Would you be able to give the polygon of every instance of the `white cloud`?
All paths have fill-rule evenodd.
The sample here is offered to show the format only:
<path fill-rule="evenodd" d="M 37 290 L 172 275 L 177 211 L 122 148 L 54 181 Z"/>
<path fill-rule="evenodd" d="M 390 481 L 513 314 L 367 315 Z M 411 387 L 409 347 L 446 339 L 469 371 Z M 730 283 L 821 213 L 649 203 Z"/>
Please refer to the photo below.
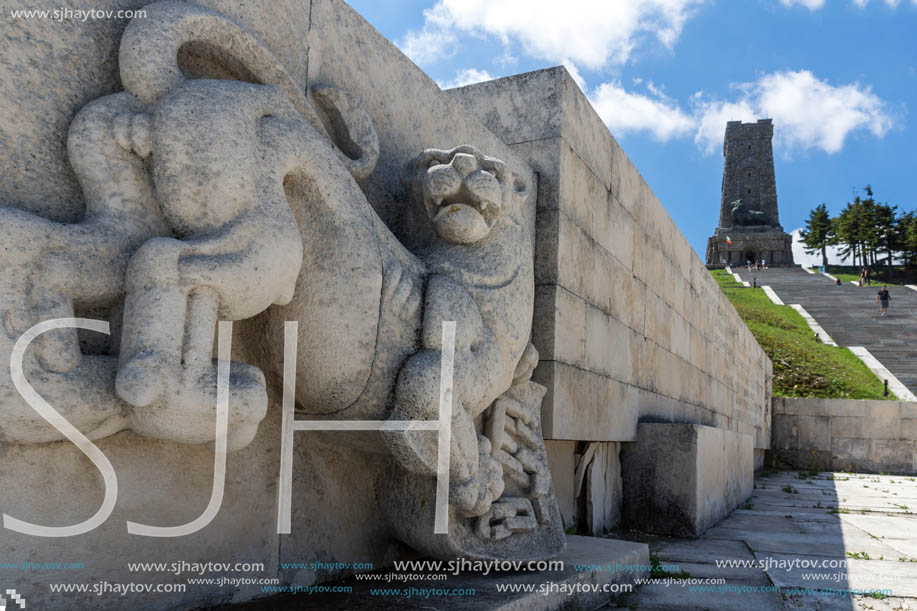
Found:
<path fill-rule="evenodd" d="M 730 121 L 737 120 L 748 122 L 756 120 L 757 113 L 748 100 L 740 100 L 736 102 L 724 102 L 718 101 L 710 102 L 702 100 L 702 96 L 698 93 L 695 97 L 698 106 L 695 114 L 697 125 L 694 139 L 697 145 L 707 154 L 713 153 L 722 147 L 726 123 Z"/>
<path fill-rule="evenodd" d="M 443 82 L 437 82 L 441 89 L 447 89 L 465 86 L 485 81 L 492 80 L 497 77 L 492 76 L 488 71 L 469 68 L 457 72 L 455 78 L 449 81 Z"/>
<path fill-rule="evenodd" d="M 819 148 L 831 154 L 840 151 L 851 131 L 864 130 L 882 138 L 893 122 L 884 102 L 867 87 L 857 83 L 836 86 L 817 78 L 808 70 L 776 72 L 761 76 L 756 82 L 734 85 L 739 96 L 728 101 L 697 94 L 686 110 L 650 82 L 634 82 L 641 90 L 626 90 L 617 79 L 589 89 L 578 67 L 596 70 L 611 64 L 625 64 L 636 48 L 652 39 L 671 48 L 694 9 L 707 0 L 486 0 L 438 0 L 435 5 L 424 11 L 425 21 L 422 29 L 408 33 L 400 47 L 417 63 L 427 64 L 453 55 L 464 37 L 495 38 L 502 42 L 505 61 L 513 59 L 512 48 L 518 45 L 527 55 L 564 64 L 582 90 L 587 93 L 603 120 L 616 134 L 643 131 L 662 141 L 693 134 L 698 146 L 708 154 L 721 146 L 726 121 L 769 117 L 775 120 L 775 142 L 785 150 Z M 444 88 L 460 86 L 493 78 L 486 70 L 470 69 L 459 72 L 453 80 L 440 84 Z M 798 3 L 814 11 L 824 5 L 825 0 L 780 0 L 786 7 Z M 892 5 L 900 0 L 883 0 Z"/>
<path fill-rule="evenodd" d="M 835 86 L 814 76 L 809 70 L 770 73 L 762 76 L 756 82 L 732 84 L 738 95 L 732 100 L 716 99 L 699 92 L 692 97 L 690 111 L 686 110 L 651 81 L 633 79 L 634 88 L 627 91 L 619 81 L 605 82 L 588 93 L 594 107 L 615 135 L 641 131 L 650 133 L 656 140 L 664 141 L 693 134 L 696 144 L 707 155 L 721 149 L 726 122 L 736 120 L 748 122 L 761 118 L 773 118 L 775 127 L 775 146 L 786 153 L 814 148 L 833 154 L 841 150 L 848 136 L 855 131 L 867 131 L 879 139 L 892 127 L 893 117 L 886 104 L 867 87 L 856 83 Z M 636 87 L 642 87 L 646 91 L 636 92 Z"/>
<path fill-rule="evenodd" d="M 416 32 L 408 32 L 400 45 L 401 50 L 417 64 L 429 64 L 442 59 L 450 57 L 456 52 L 454 46 L 457 40 L 456 35 L 450 31 L 432 28 L 426 28 Z"/>
<path fill-rule="evenodd" d="M 481 37 L 494 36 L 507 47 L 514 43 L 521 45 L 525 52 L 533 57 L 559 62 L 574 62 L 589 69 L 599 69 L 609 63 L 620 64 L 627 62 L 634 50 L 649 39 L 670 47 L 675 43 L 693 9 L 706 0 L 568 0 L 561 2 L 554 0 L 438 0 L 434 6 L 424 11 L 425 23 L 421 30 L 409 32 L 400 45 L 403 51 L 418 64 L 427 64 L 454 53 L 458 33 Z"/>
<path fill-rule="evenodd" d="M 826 0 L 781 0 L 781 4 L 788 7 L 798 4 L 804 6 L 812 11 L 822 8 Z M 869 0 L 853 0 L 856 2 L 865 2 Z"/>
<path fill-rule="evenodd" d="M 695 129 L 695 122 L 693 118 L 678 107 L 677 103 L 667 97 L 651 83 L 648 87 L 649 93 L 645 95 L 626 91 L 619 82 L 607 82 L 597 87 L 590 95 L 592 103 L 599 115 L 615 135 L 636 131 L 648 131 L 658 140 L 665 141 L 675 137 L 687 135 Z"/>
<path fill-rule="evenodd" d="M 763 76 L 757 82 L 741 84 L 735 87 L 743 93 L 737 101 L 703 100 L 703 96 L 697 96 L 699 124 L 696 140 L 705 151 L 711 152 L 721 145 L 725 120 L 750 119 L 754 117 L 768 117 L 774 119 L 776 143 L 786 150 L 819 148 L 830 154 L 841 150 L 848 135 L 854 131 L 864 129 L 881 139 L 891 127 L 893 119 L 884 102 L 872 92 L 870 87 L 857 83 L 836 86 L 817 78 L 808 70 L 771 73 Z"/>
<path fill-rule="evenodd" d="M 810 255 L 805 252 L 806 246 L 802 241 L 800 233 L 804 229 L 800 227 L 791 231 L 792 241 L 792 250 L 794 262 L 798 265 L 813 266 L 820 266 L 822 263 L 822 257 L 820 252 Z M 838 246 L 827 246 L 826 253 L 829 264 L 851 264 L 850 260 L 842 260 L 838 253 Z"/>

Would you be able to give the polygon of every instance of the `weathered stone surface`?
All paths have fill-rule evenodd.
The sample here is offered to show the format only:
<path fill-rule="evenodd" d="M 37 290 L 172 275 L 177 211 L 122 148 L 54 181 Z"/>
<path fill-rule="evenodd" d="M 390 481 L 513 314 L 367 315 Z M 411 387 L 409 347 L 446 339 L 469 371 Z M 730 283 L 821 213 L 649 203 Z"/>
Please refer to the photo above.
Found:
<path fill-rule="evenodd" d="M 863 428 L 865 437 L 876 439 L 892 440 L 900 438 L 900 423 L 899 419 L 900 405 L 898 402 L 871 401 L 867 405 Z"/>
<path fill-rule="evenodd" d="M 469 110 L 451 99 L 341 1 L 315 0 L 307 12 L 294 0 L 270 6 L 166 2 L 152 4 L 135 20 L 76 21 L 66 28 L 42 19 L 13 21 L 3 64 L 3 107 L 21 111 L 14 121 L 1 121 L 4 165 L 0 279 L 0 352 L 8 363 L 15 343 L 33 324 L 51 319 L 82 317 L 103 322 L 90 330 L 54 329 L 37 336 L 25 354 L 22 376 L 0 373 L 3 511 L 42 523 L 63 525 L 93 514 L 109 487 L 68 444 L 48 444 L 65 436 L 29 407 L 16 390 L 24 378 L 76 429 L 100 444 L 122 481 L 116 512 L 77 547 L 0 530 L 0 547 L 28 557 L 65 557 L 73 549 L 104 550 L 114 563 L 72 579 L 126 581 L 126 560 L 229 561 L 242 552 L 288 583 L 297 576 L 279 572 L 276 560 L 370 562 L 380 566 L 409 552 L 391 544 L 393 534 L 427 555 L 544 559 L 563 549 L 562 523 L 556 506 L 540 426 L 542 388 L 529 379 L 539 359 L 532 344 L 536 183 L 532 169 Z M 432 534 L 437 447 L 435 432 L 296 433 L 293 530 L 281 546 L 276 519 L 285 321 L 297 321 L 295 382 L 287 380 L 300 412 L 315 420 L 434 421 L 438 418 L 443 321 L 457 321 L 450 458 L 450 531 Z M 216 459 L 204 445 L 216 442 L 217 467 L 230 449 L 222 510 L 209 526 L 169 548 L 138 535 L 124 536 L 124 520 L 168 526 L 188 523 L 203 512 Z M 227 447 L 217 425 L 216 321 L 238 321 L 229 354 Z M 150 597 L 137 604 L 185 605 L 222 599 L 218 588 L 200 588 L 182 595 Z M 39 602 L 48 588 L 21 578 L 11 583 Z M 261 593 L 259 588 L 236 593 L 237 600 Z M 583 282 L 584 299 L 596 293 Z M 22 482 L 25 471 L 40 481 Z"/>
<path fill-rule="evenodd" d="M 586 529 L 594 536 L 602 536 L 619 525 L 622 496 L 622 482 L 619 457 L 620 443 L 598 442 L 590 462 L 585 471 L 584 494 Z"/>
<path fill-rule="evenodd" d="M 574 524 L 576 507 L 575 496 L 575 452 L 576 442 L 572 441 L 552 440 L 546 440 L 545 445 L 548 463 L 555 489 L 555 496 L 557 500 L 559 510 L 564 521 L 565 530 Z"/>
<path fill-rule="evenodd" d="M 636 433 L 637 415 L 633 409 L 613 409 L 614 406 L 630 406 L 636 399 L 637 388 L 628 384 L 556 361 L 542 362 L 534 374 L 532 379 L 549 389 L 542 403 L 542 418 L 546 439 L 558 439 L 602 441 L 610 437 L 618 439 L 633 439 Z"/>
<path fill-rule="evenodd" d="M 826 451 L 830 449 L 831 445 L 831 431 L 830 422 L 827 417 L 819 416 L 799 416 L 797 420 L 798 430 L 797 444 L 799 449 L 808 450 Z"/>
<path fill-rule="evenodd" d="M 857 417 L 861 418 L 865 416 L 866 402 L 864 401 L 837 399 L 824 399 L 825 411 L 825 415 L 833 417 Z M 787 403 L 796 403 L 795 399 L 789 399 Z"/>
<path fill-rule="evenodd" d="M 830 434 L 832 438 L 836 437 L 851 438 L 863 438 L 864 419 L 855 417 L 839 416 L 830 419 Z"/>
<path fill-rule="evenodd" d="M 114 396 L 81 427 L 113 432 L 126 427 L 148 436 L 192 443 L 223 439 L 208 418 L 216 398 L 217 365 L 211 360 L 217 319 L 242 320 L 266 313 L 245 330 L 257 363 L 278 378 L 285 374 L 284 321 L 297 320 L 296 400 L 304 413 L 355 419 L 436 420 L 443 321 L 457 324 L 455 382 L 458 392 L 452 423 L 450 504 L 459 512 L 452 524 L 489 519 L 492 504 L 512 505 L 481 533 L 523 514 L 531 525 L 499 532 L 505 554 L 526 554 L 516 541 L 553 520 L 550 479 L 538 438 L 541 390 L 527 379 L 538 360 L 533 348 L 527 351 L 533 296 L 532 200 L 526 179 L 469 145 L 424 151 L 407 167 L 409 252 L 380 221 L 356 182 L 371 175 L 379 156 L 378 134 L 364 109 L 341 90 L 322 85 L 303 95 L 272 53 L 243 26 L 205 7 L 167 2 L 151 5 L 124 30 L 119 61 L 125 92 L 101 98 L 78 113 L 70 132 L 70 160 L 85 187 L 87 221 L 78 225 L 58 225 L 13 209 L 2 211 L 10 238 L 27 246 L 8 262 L 33 283 L 48 283 L 32 301 L 60 304 L 45 310 L 12 301 L 3 306 L 18 322 L 6 331 L 13 340 L 41 319 L 70 317 L 76 308 L 124 297 L 117 357 L 89 360 L 86 366 L 114 372 Z M 250 443 L 268 406 L 262 373 L 254 366 L 238 364 L 229 371 L 230 451 Z M 425 433 L 393 432 L 383 435 L 400 468 L 428 478 L 427 485 L 388 486 L 424 505 L 436 474 L 437 441 Z M 67 376 L 84 360 L 75 334 L 40 336 L 32 369 L 69 391 Z M 430 553 L 453 555 L 478 539 L 456 527 L 451 544 L 412 532 L 422 516 L 391 518 L 398 535 Z M 195 44 L 212 45 L 214 65 L 196 64 L 200 79 L 181 73 L 178 48 Z M 54 439 L 35 435 L 31 409 L 14 415 L 3 430 L 6 441 L 33 442 Z M 235 62 L 257 75 L 263 84 L 207 78 L 222 62 Z M 555 523 L 553 541 L 535 555 L 559 551 L 563 535 Z M 506 486 L 503 469 L 517 469 L 522 488 Z M 472 420 L 482 414 L 497 425 L 479 434 Z M 111 390 L 77 371 L 74 380 L 88 379 L 103 396 Z M 66 256 L 81 269 L 77 275 L 59 259 Z M 315 105 L 328 115 L 324 124 Z M 149 175 L 141 162 L 151 159 Z"/>
<path fill-rule="evenodd" d="M 826 400 L 818 398 L 809 398 L 804 401 L 795 400 L 794 398 L 788 398 L 783 401 L 784 411 L 787 415 L 808 416 L 825 416 L 826 412 Z"/>
<path fill-rule="evenodd" d="M 914 451 L 917 450 L 917 420 L 905 417 L 914 411 L 914 403 L 894 401 L 774 398 L 773 434 L 772 445 L 774 454 L 788 466 L 800 468 L 818 468 L 886 473 L 917 473 Z"/>
<path fill-rule="evenodd" d="M 754 474 L 753 439 L 748 435 L 711 427 L 689 424 L 639 423 L 636 443 L 622 444 L 621 465 L 623 484 L 623 521 L 629 527 L 649 532 L 679 536 L 699 536 L 750 496 Z"/>
<path fill-rule="evenodd" d="M 536 328 L 534 341 L 543 358 L 535 379 L 549 388 L 545 404 L 545 432 L 554 438 L 623 441 L 631 439 L 632 426 L 607 426 L 615 421 L 632 423 L 643 416 L 672 421 L 717 421 L 713 413 L 723 416 L 716 425 L 755 432 L 755 442 L 761 449 L 768 447 L 769 361 L 662 206 L 564 68 L 560 67 L 450 90 L 449 95 L 476 111 L 492 131 L 500 135 L 539 172 L 536 260 L 536 284 L 556 286 L 555 296 L 564 291 L 583 300 L 538 298 L 534 319 L 572 322 L 577 331 L 560 344 L 559 324 L 546 331 Z M 584 301 L 586 313 L 584 359 L 580 359 L 579 327 Z M 627 383 L 630 402 L 620 403 L 620 386 L 609 381 Z M 555 360 L 577 368 L 575 372 L 550 362 Z M 624 412 L 626 416 L 602 414 L 603 409 Z"/>

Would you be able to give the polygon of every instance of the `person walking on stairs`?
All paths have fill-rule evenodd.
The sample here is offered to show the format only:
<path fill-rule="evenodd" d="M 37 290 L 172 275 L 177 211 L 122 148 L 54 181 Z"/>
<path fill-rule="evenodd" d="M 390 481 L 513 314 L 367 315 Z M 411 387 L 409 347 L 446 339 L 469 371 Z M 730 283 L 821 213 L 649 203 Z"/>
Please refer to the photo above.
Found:
<path fill-rule="evenodd" d="M 889 305 L 890 299 L 890 295 L 886 285 L 882 285 L 876 296 L 876 303 L 880 305 L 880 317 L 887 317 L 887 313 Z"/>

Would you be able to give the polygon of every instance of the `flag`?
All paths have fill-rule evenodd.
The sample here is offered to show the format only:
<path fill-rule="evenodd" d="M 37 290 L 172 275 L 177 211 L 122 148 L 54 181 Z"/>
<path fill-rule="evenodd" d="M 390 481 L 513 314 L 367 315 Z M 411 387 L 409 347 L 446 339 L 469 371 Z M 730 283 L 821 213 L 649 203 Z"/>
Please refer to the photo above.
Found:
<path fill-rule="evenodd" d="M 726 238 L 726 242 L 728 245 L 732 245 L 733 243 L 730 237 L 728 235 Z"/>

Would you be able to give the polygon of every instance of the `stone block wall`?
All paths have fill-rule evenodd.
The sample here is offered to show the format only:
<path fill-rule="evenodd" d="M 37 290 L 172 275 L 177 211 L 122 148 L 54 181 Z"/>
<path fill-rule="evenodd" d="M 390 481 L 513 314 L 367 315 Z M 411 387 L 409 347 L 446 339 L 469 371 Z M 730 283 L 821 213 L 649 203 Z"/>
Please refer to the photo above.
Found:
<path fill-rule="evenodd" d="M 542 359 L 536 377 L 550 389 L 543 407 L 545 438 L 600 441 L 634 441 L 638 420 L 697 423 L 753 435 L 758 449 L 769 446 L 769 406 L 771 363 L 687 241 L 565 69 L 557 67 L 448 91 L 483 118 L 485 124 L 538 172 L 539 190 L 536 230 L 536 307 L 533 337 Z"/>
<path fill-rule="evenodd" d="M 479 115 L 490 129 L 531 165 L 538 175 L 539 190 L 536 229 L 536 297 L 533 339 L 542 359 L 534 377 L 549 389 L 542 408 L 545 439 L 587 442 L 633 442 L 636 438 L 638 422 L 696 423 L 750 436 L 759 451 L 770 446 L 770 389 L 773 366 L 703 264 L 566 70 L 558 67 L 454 89 L 447 92 Z M 564 445 L 582 461 L 588 444 Z"/>
<path fill-rule="evenodd" d="M 636 443 L 625 444 L 620 455 L 623 474 L 623 516 L 628 526 L 641 531 L 687 537 L 699 536 L 751 496 L 753 487 L 753 441 L 750 435 L 701 425 L 689 424 L 640 423 Z"/>
<path fill-rule="evenodd" d="M 893 401 L 773 398 L 773 412 L 772 454 L 775 463 L 795 468 L 809 468 L 880 473 L 917 474 L 917 403 Z"/>

